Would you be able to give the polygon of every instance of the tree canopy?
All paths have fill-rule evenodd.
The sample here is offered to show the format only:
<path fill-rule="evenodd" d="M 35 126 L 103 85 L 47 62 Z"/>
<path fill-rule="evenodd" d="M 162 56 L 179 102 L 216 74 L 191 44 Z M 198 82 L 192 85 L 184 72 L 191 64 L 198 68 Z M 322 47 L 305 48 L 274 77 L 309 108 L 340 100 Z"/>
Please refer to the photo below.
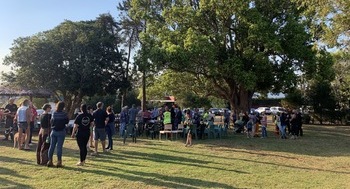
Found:
<path fill-rule="evenodd" d="M 254 92 L 263 92 L 271 90 L 286 91 L 296 85 L 297 71 L 312 72 L 313 66 L 307 66 L 316 61 L 312 38 L 307 29 L 307 24 L 296 4 L 286 0 L 272 0 L 267 3 L 262 0 L 249 1 L 211 0 L 148 1 L 143 0 L 132 0 L 130 10 L 134 16 L 143 18 L 147 24 L 147 30 L 141 34 L 140 38 L 144 47 L 149 49 L 148 59 L 154 64 L 161 65 L 179 72 L 186 72 L 203 76 L 210 81 L 215 96 L 228 100 L 234 109 L 248 110 Z"/>
<path fill-rule="evenodd" d="M 75 107 L 78 107 L 84 96 L 92 96 L 96 94 L 101 94 L 114 93 L 118 88 L 127 86 L 128 84 L 125 79 L 123 64 L 124 58 L 118 47 L 120 40 L 118 36 L 116 23 L 110 15 L 100 15 L 96 20 L 75 22 L 69 21 L 65 21 L 53 29 L 29 37 L 19 38 L 15 40 L 10 55 L 5 58 L 5 64 L 15 66 L 15 74 L 9 74 L 16 78 L 4 78 L 15 80 L 19 86 L 25 87 L 49 89 L 65 100 L 68 109 L 72 113 Z"/>

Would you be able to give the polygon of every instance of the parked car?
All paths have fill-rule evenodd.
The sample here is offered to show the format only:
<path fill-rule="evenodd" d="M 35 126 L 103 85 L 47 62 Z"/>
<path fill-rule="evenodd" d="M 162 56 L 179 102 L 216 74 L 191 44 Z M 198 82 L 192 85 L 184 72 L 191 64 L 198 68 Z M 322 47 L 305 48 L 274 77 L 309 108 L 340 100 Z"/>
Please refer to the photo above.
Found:
<path fill-rule="evenodd" d="M 221 115 L 219 109 L 217 108 L 210 108 L 209 111 L 210 113 L 215 115 L 216 116 Z"/>
<path fill-rule="evenodd" d="M 219 108 L 220 115 L 223 115 L 225 110 L 226 110 L 230 113 L 232 112 L 227 108 L 221 108 L 220 110 Z"/>
<path fill-rule="evenodd" d="M 270 110 L 272 114 L 277 115 L 275 114 L 279 113 L 285 112 L 285 109 L 281 107 L 273 106 L 275 107 L 270 107 Z"/>
<path fill-rule="evenodd" d="M 264 112 L 269 115 L 270 113 L 271 115 L 271 111 L 269 107 L 258 107 L 255 111 L 259 113 L 260 115 L 263 111 Z"/>

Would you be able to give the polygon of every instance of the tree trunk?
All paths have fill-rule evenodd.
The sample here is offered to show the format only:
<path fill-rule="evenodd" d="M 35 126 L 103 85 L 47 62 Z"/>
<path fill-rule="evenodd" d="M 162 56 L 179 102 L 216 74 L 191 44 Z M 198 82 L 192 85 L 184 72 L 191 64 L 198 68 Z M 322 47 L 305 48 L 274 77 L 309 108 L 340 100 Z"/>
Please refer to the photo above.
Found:
<path fill-rule="evenodd" d="M 145 111 L 146 109 L 146 75 L 145 71 L 143 71 L 142 80 L 142 103 L 141 101 L 142 106 L 142 110 Z"/>
<path fill-rule="evenodd" d="M 234 95 L 229 99 L 228 99 L 232 110 L 234 110 L 238 113 L 241 111 L 245 112 L 248 111 L 249 113 L 252 103 L 252 97 L 254 93 L 254 92 L 244 89 L 241 86 L 240 90 L 234 90 Z"/>

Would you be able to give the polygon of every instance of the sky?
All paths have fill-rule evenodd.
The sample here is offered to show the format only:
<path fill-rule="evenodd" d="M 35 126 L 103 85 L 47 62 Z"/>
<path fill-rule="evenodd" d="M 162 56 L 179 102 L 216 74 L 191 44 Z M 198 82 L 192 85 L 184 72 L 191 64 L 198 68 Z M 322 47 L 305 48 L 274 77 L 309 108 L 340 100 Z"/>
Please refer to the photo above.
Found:
<path fill-rule="evenodd" d="M 20 37 L 25 37 L 33 35 L 40 32 L 52 29 L 61 23 L 65 20 L 77 21 L 92 20 L 104 13 L 110 13 L 116 20 L 118 16 L 117 4 L 123 0 L 0 0 L 0 71 L 10 71 L 9 67 L 2 65 L 4 57 L 10 53 L 10 49 L 14 40 Z"/>

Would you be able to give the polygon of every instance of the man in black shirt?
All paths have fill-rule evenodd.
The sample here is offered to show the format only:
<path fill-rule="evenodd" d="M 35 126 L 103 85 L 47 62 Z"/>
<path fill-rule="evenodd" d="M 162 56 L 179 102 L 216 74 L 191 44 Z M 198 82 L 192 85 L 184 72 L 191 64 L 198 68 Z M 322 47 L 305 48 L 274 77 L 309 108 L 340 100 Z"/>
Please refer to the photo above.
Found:
<path fill-rule="evenodd" d="M 13 124 L 14 118 L 18 108 L 16 104 L 14 104 L 14 100 L 15 100 L 14 98 L 10 98 L 9 100 L 9 104 L 7 104 L 5 108 L 5 112 L 8 112 L 6 116 L 6 128 L 13 127 Z"/>
<path fill-rule="evenodd" d="M 97 155 L 98 150 L 98 140 L 100 139 L 102 146 L 102 147 L 104 153 L 106 151 L 105 147 L 106 133 L 106 126 L 108 122 L 108 113 L 107 115 L 106 111 L 102 110 L 103 106 L 103 104 L 102 102 L 98 102 L 96 106 L 97 106 L 97 109 L 94 111 L 93 116 L 95 125 L 94 129 L 95 149 L 95 153 L 92 155 Z"/>

